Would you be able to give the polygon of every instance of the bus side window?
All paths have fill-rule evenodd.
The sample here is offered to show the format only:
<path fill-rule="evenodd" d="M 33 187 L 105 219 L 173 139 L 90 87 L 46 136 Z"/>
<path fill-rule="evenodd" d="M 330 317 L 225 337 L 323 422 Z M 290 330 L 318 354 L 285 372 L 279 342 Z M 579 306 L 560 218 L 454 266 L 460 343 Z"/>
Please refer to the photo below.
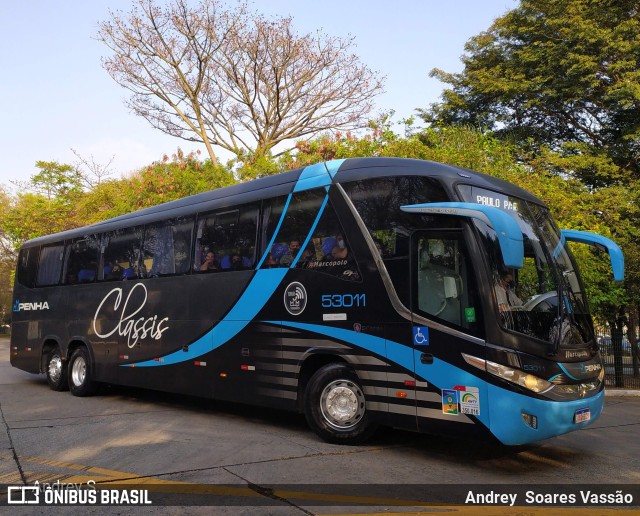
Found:
<path fill-rule="evenodd" d="M 69 246 L 65 272 L 66 284 L 90 283 L 96 280 L 98 267 L 99 241 L 99 237 L 92 235 L 75 241 Z"/>
<path fill-rule="evenodd" d="M 361 281 L 361 274 L 357 262 L 340 223 L 330 201 L 326 206 L 312 236 L 310 244 L 303 251 L 302 259 L 297 263 L 297 268 L 303 268 L 331 275 L 347 281 Z"/>
<path fill-rule="evenodd" d="M 107 281 L 130 279 L 141 277 L 140 270 L 140 251 L 142 240 L 142 227 L 135 227 L 115 230 L 104 235 L 103 241 L 102 272 L 98 280 Z"/>
<path fill-rule="evenodd" d="M 268 257 L 266 267 L 289 267 L 295 262 L 299 266 L 301 247 L 304 241 L 311 230 L 326 196 L 326 191 L 321 188 L 293 193 L 289 205 L 280 229 L 272 246 Z"/>
<path fill-rule="evenodd" d="M 195 250 L 193 263 L 194 271 L 200 272 L 209 271 L 234 271 L 251 269 L 255 266 L 256 258 L 257 225 L 259 212 L 259 203 L 253 203 L 247 205 L 225 208 L 209 214 L 200 215 L 198 219 Z M 214 257 L 213 265 L 207 265 L 206 258 L 209 253 L 213 253 Z"/>
<path fill-rule="evenodd" d="M 38 260 L 40 251 L 40 247 L 33 247 L 31 248 L 25 248 L 20 251 L 18 260 L 17 275 L 17 281 L 22 285 L 28 287 L 35 287 L 36 276 L 38 265 Z"/>
<path fill-rule="evenodd" d="M 177 274 L 185 274 L 189 272 L 189 261 L 194 217 L 180 217 L 167 221 L 151 224 L 146 227 L 142 255 L 143 262 L 141 270 L 147 277 L 165 276 Z"/>
<path fill-rule="evenodd" d="M 61 274 L 64 251 L 64 245 L 55 245 L 51 246 L 43 247 L 40 252 L 39 263 L 36 285 L 39 286 L 50 286 L 59 284 Z"/>
<path fill-rule="evenodd" d="M 414 308 L 428 317 L 435 317 L 454 326 L 467 329 L 472 328 L 477 329 L 476 311 L 479 307 L 478 302 L 479 296 L 476 290 L 476 284 L 461 234 L 457 236 L 427 236 L 418 238 L 415 277 L 417 281 L 414 287 Z"/>

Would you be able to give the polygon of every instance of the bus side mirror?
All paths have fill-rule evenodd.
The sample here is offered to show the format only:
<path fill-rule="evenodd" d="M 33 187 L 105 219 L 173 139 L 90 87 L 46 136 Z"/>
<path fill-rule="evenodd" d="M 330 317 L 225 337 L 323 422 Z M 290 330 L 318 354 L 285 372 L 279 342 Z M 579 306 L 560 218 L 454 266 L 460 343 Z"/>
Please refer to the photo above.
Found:
<path fill-rule="evenodd" d="M 481 220 L 494 229 L 497 236 L 504 264 L 508 268 L 522 269 L 524 261 L 524 250 L 522 233 L 516 221 L 506 213 L 497 208 L 473 203 L 455 202 L 442 202 L 400 206 L 401 210 L 408 213 L 417 213 L 447 215 L 475 218 Z"/>
<path fill-rule="evenodd" d="M 564 246 L 566 241 L 572 241 L 592 245 L 601 250 L 606 251 L 609 255 L 615 281 L 622 281 L 624 278 L 624 256 L 620 247 L 614 242 L 607 238 L 597 234 L 583 231 L 571 230 L 561 230 L 560 235 L 561 239 L 558 246 Z M 559 248 L 553 254 L 559 253 Z"/>

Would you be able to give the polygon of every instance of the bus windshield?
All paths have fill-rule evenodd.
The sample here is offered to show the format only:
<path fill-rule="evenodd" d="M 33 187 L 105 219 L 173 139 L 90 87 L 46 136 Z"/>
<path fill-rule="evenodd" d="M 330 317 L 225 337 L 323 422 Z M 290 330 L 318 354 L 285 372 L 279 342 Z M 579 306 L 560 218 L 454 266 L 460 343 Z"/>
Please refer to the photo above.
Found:
<path fill-rule="evenodd" d="M 496 207 L 510 214 L 518 223 L 523 234 L 524 252 L 524 265 L 522 269 L 511 269 L 504 266 L 494 230 L 482 222 L 475 221 L 482 237 L 483 245 L 487 252 L 496 304 L 500 322 L 503 328 L 530 336 L 546 342 L 545 351 L 552 350 L 585 348 L 593 343 L 593 333 L 583 287 L 572 258 L 561 239 L 559 230 L 555 225 L 545 207 L 519 198 L 472 186 L 465 186 L 460 189 L 467 201 Z"/>

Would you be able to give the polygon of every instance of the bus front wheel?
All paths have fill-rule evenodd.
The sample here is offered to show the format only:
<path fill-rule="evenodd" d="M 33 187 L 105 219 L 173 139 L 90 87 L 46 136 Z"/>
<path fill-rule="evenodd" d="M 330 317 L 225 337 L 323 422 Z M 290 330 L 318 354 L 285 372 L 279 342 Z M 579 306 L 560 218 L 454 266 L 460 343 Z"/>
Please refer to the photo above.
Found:
<path fill-rule="evenodd" d="M 63 358 L 59 349 L 57 346 L 50 350 L 47 356 L 46 371 L 47 382 L 50 388 L 55 391 L 63 391 L 68 389 L 67 372 L 67 365 Z"/>
<path fill-rule="evenodd" d="M 88 352 L 85 347 L 79 347 L 73 352 L 69 361 L 68 370 L 68 382 L 71 393 L 75 396 L 82 397 L 89 396 L 95 393 L 97 386 L 96 382 L 92 380 L 92 368 Z"/>
<path fill-rule="evenodd" d="M 375 425 L 371 422 L 369 414 L 366 410 L 366 402 L 364 392 L 355 373 L 344 364 L 333 363 L 320 368 L 311 378 L 305 391 L 304 400 L 305 416 L 310 427 L 322 438 L 328 442 L 339 444 L 358 444 L 363 442 L 371 436 L 375 429 Z"/>

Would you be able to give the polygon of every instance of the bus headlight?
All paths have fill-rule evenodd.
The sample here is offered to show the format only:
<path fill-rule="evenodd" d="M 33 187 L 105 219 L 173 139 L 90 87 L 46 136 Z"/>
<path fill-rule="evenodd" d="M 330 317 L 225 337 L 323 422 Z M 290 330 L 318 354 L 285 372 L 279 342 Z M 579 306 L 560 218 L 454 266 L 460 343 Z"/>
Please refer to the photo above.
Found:
<path fill-rule="evenodd" d="M 541 378 L 510 367 L 463 354 L 466 362 L 480 369 L 484 369 L 491 374 L 512 383 L 520 386 L 537 393 L 542 393 L 553 388 L 553 384 Z M 484 365 L 484 368 L 480 365 Z"/>

